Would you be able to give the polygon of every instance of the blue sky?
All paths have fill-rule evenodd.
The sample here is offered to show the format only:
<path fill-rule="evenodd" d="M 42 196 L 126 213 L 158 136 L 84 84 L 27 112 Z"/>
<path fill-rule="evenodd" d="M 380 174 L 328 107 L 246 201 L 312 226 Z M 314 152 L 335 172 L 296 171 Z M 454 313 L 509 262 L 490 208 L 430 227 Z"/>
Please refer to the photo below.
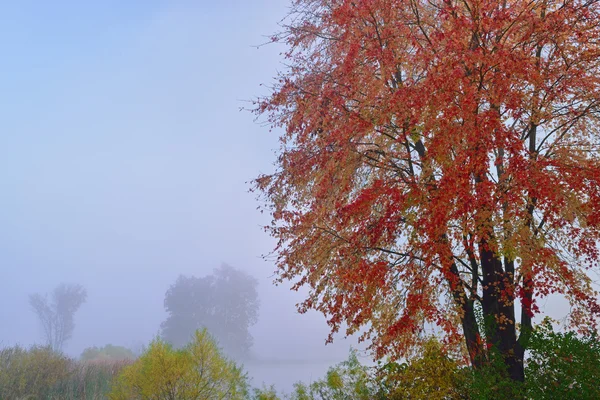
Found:
<path fill-rule="evenodd" d="M 259 227 L 267 222 L 256 210 L 256 202 L 246 182 L 271 168 L 277 136 L 254 122 L 251 113 L 238 111 L 250 99 L 266 91 L 260 84 L 270 82 L 280 65 L 282 48 L 274 45 L 255 48 L 277 29 L 276 23 L 286 14 L 287 1 L 265 0 L 250 2 L 159 1 L 45 2 L 37 1 L 3 2 L 0 6 L 0 47 L 3 61 L 0 65 L 0 174 L 0 263 L 4 275 L 0 283 L 0 342 L 28 344 L 41 341 L 41 332 L 26 300 L 31 292 L 49 292 L 59 282 L 82 283 L 89 291 L 88 301 L 77 315 L 76 331 L 66 350 L 76 356 L 87 346 L 109 343 L 136 346 L 153 338 L 164 316 L 162 303 L 165 291 L 180 273 L 202 276 L 224 262 L 251 272 L 260 279 L 262 301 L 261 320 L 254 330 L 257 350 L 268 356 L 314 354 L 315 358 L 345 359 L 349 342 L 323 348 L 327 330 L 322 316 L 295 314 L 294 305 L 302 295 L 271 285 L 273 266 L 259 258 L 274 245 Z M 291 383 L 304 377 L 290 376 Z"/>

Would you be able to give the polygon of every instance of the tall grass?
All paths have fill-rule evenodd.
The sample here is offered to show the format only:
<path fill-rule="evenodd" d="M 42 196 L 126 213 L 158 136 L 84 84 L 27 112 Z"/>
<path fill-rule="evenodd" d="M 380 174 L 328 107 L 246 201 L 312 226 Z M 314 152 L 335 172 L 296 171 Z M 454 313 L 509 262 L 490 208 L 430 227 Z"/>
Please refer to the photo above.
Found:
<path fill-rule="evenodd" d="M 75 362 L 68 377 L 57 384 L 53 389 L 48 399 L 53 399 L 76 400 L 80 399 L 91 400 L 104 400 L 111 389 L 111 386 L 114 380 L 119 374 L 122 369 L 133 361 L 125 360 L 113 361 L 105 360 L 99 361 Z"/>
<path fill-rule="evenodd" d="M 0 349 L 0 399 L 21 400 L 101 400 L 106 399 L 113 381 L 124 367 L 132 362 L 127 360 L 112 361 L 108 360 L 80 362 L 54 352 L 50 348 L 34 346 L 28 350 L 18 346 Z"/>

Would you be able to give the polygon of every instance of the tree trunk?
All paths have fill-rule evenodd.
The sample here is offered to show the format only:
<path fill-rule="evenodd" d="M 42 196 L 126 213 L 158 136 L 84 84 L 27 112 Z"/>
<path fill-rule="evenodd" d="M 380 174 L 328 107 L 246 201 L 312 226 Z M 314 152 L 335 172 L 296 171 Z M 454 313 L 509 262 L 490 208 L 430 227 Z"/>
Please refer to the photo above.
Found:
<path fill-rule="evenodd" d="M 452 264 L 450 270 L 452 279 L 448 280 L 455 303 L 462 309 L 462 316 L 461 321 L 467 349 L 471 364 L 474 368 L 481 368 L 485 363 L 486 359 L 486 355 L 482 345 L 478 324 L 475 314 L 473 299 L 467 298 L 463 287 L 456 284 L 461 281 L 456 264 Z"/>
<path fill-rule="evenodd" d="M 469 353 L 471 364 L 474 368 L 480 368 L 484 365 L 487 358 L 484 350 L 482 344 L 478 326 L 475 316 L 474 309 L 474 304 L 473 300 L 468 300 L 463 307 L 464 314 L 462 320 L 462 326 L 465 337 L 467 349 Z"/>
<path fill-rule="evenodd" d="M 482 284 L 483 288 L 482 305 L 486 334 L 488 342 L 502 356 L 509 378 L 523 383 L 524 377 L 523 350 L 517 339 L 515 323 L 513 277 L 504 271 L 501 260 L 483 239 L 480 243 L 480 256 L 482 271 Z"/>

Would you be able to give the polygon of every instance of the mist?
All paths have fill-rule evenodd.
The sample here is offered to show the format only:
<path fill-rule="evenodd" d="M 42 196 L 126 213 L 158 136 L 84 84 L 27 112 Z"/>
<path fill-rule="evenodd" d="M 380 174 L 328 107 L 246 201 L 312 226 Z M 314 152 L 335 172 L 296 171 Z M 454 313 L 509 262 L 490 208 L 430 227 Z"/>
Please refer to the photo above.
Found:
<path fill-rule="evenodd" d="M 0 181 L 4 190 L 0 203 L 0 259 L 4 274 L 0 290 L 0 342 L 1 346 L 43 344 L 41 327 L 27 300 L 32 293 L 47 293 L 62 282 L 82 285 L 87 291 L 87 300 L 75 314 L 73 337 L 63 347 L 68 356 L 78 357 L 85 348 L 110 344 L 138 349 L 160 333 L 160 324 L 165 320 L 164 295 L 180 274 L 202 278 L 224 262 L 257 278 L 260 304 L 258 321 L 251 329 L 255 357 L 276 362 L 247 367 L 256 387 L 264 381 L 287 391 L 296 380 L 309 381 L 322 375 L 328 366 L 347 358 L 349 348 L 358 342 L 337 334 L 335 344 L 324 346 L 329 330 L 322 314 L 298 314 L 294 305 L 303 299 L 303 293 L 289 291 L 289 285 L 273 286 L 274 263 L 262 259 L 275 245 L 261 227 L 269 221 L 255 209 L 258 205 L 248 182 L 263 172 L 271 172 L 278 135 L 255 122 L 252 114 L 239 108 L 252 106 L 247 102 L 264 93 L 280 67 L 282 48 L 274 45 L 261 46 L 287 12 L 287 1 L 260 0 L 251 2 L 157 1 L 52 2 L 26 1 L 1 4 L 3 61 L 0 82 L 2 93 L 0 148 Z"/>

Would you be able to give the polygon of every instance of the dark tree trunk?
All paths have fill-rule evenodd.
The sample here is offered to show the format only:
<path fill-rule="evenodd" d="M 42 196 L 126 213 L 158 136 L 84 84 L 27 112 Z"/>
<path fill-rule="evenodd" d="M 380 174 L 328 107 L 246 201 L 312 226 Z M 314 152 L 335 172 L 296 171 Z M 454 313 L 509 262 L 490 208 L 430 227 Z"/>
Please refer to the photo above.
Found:
<path fill-rule="evenodd" d="M 523 348 L 518 342 L 516 333 L 514 305 L 513 276 L 503 269 L 502 261 L 488 245 L 484 239 L 480 243 L 480 256 L 482 272 L 482 285 L 483 289 L 482 304 L 486 336 L 493 349 L 497 350 L 502 357 L 509 377 L 513 380 L 523 382 L 524 380 Z"/>
<path fill-rule="evenodd" d="M 479 332 L 479 330 L 474 311 L 474 304 L 473 300 L 467 300 L 463 307 L 464 315 L 462 321 L 462 325 L 467 347 L 469 353 L 471 365 L 475 368 L 481 368 L 485 363 L 487 359 L 485 352 L 483 348 Z"/>
<path fill-rule="evenodd" d="M 477 320 L 475 316 L 474 303 L 473 299 L 467 297 L 463 287 L 456 285 L 460 280 L 458 269 L 455 264 L 452 264 L 450 269 L 451 275 L 449 282 L 455 303 L 462 309 L 462 316 L 461 321 L 466 343 L 467 350 L 469 354 L 471 364 L 476 368 L 480 368 L 485 364 L 486 358 L 485 352 L 482 346 Z"/>

